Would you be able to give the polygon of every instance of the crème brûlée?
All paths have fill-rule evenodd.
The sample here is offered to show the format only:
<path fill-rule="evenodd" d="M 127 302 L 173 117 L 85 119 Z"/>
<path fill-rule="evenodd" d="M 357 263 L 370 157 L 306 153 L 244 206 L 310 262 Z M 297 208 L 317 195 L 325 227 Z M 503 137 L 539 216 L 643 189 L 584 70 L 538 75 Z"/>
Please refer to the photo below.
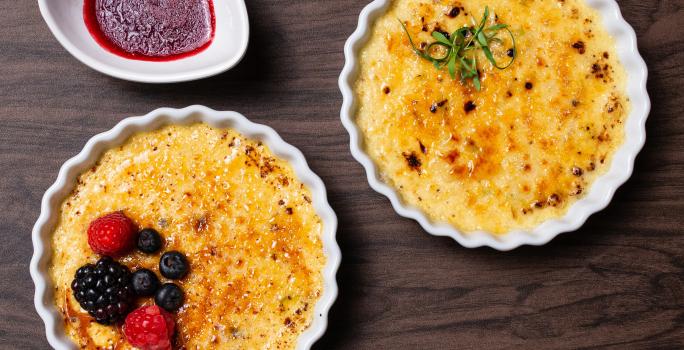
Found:
<path fill-rule="evenodd" d="M 630 108 L 625 91 L 626 74 L 618 59 L 613 39 L 603 27 L 598 13 L 581 0 L 504 0 L 493 2 L 481 0 L 396 0 L 373 25 L 370 39 L 360 51 L 360 69 L 354 87 L 357 103 L 355 120 L 362 133 L 365 150 L 378 167 L 382 179 L 397 190 L 405 203 L 421 210 L 433 221 L 447 223 L 465 232 L 480 230 L 501 234 L 517 229 L 531 229 L 549 219 L 562 217 L 573 203 L 586 194 L 596 179 L 610 167 L 612 157 L 623 142 L 625 120 Z M 501 30 L 501 41 L 491 40 L 491 50 L 503 52 L 501 66 L 510 57 L 515 59 L 509 67 L 499 70 L 491 64 L 483 50 L 473 50 L 480 78 L 480 91 L 472 81 L 452 78 L 446 67 L 439 69 L 412 49 L 410 37 L 418 50 L 426 50 L 435 39 L 433 32 L 443 33 L 447 38 L 461 27 L 476 27 L 488 6 L 487 25 L 506 24 L 516 42 L 514 47 L 506 31 Z"/>
<path fill-rule="evenodd" d="M 185 302 L 175 314 L 176 334 L 173 340 L 174 349 L 294 349 L 299 336 L 312 323 L 314 306 L 323 292 L 322 270 L 326 262 L 321 239 L 323 223 L 313 208 L 310 191 L 296 178 L 294 171 L 286 161 L 275 156 L 265 144 L 245 137 L 231 129 L 218 129 L 201 123 L 188 126 L 168 126 L 156 131 L 136 134 L 121 146 L 105 152 L 95 166 L 80 175 L 75 189 L 62 204 L 60 218 L 52 237 L 53 253 L 49 272 L 55 287 L 55 304 L 64 318 L 66 333 L 81 349 L 130 349 L 121 327 L 97 324 L 79 305 L 69 289 L 75 272 L 84 263 L 93 263 L 99 258 L 89 247 L 86 231 L 90 222 L 107 213 L 120 211 L 141 227 L 153 228 L 163 236 L 163 251 L 183 251 L 190 264 L 190 272 L 184 279 L 175 282 L 185 291 Z M 146 267 L 159 275 L 159 256 L 135 251 L 118 260 L 132 271 Z M 139 299 L 138 304 L 155 303 L 148 299 Z"/>

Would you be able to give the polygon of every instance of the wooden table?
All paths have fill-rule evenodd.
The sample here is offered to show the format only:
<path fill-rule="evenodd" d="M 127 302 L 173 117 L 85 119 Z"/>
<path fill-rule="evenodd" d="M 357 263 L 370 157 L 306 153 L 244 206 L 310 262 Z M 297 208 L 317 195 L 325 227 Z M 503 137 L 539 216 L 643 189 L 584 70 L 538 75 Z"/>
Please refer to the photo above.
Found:
<path fill-rule="evenodd" d="M 79 63 L 58 44 L 41 18 L 35 1 L 0 0 L 0 172 L 0 349 L 47 349 L 43 326 L 31 303 L 34 290 L 27 268 L 32 251 L 30 231 L 39 214 L 41 195 L 55 179 L 60 164 L 78 152 L 90 136 L 108 129 L 127 116 L 143 114 L 160 106 L 179 107 L 202 103 L 216 109 L 240 111 L 253 120 L 274 127 L 285 140 L 300 148 L 328 187 L 331 204 L 341 219 L 338 239 L 344 255 L 338 278 L 342 293 L 332 310 L 329 329 L 315 349 L 578 348 L 684 348 L 684 118 L 681 111 L 684 104 L 684 3 L 680 0 L 620 0 L 623 14 L 638 33 L 640 50 L 650 69 L 649 89 L 654 106 L 648 124 L 648 142 L 637 160 L 634 177 L 620 189 L 609 208 L 591 217 L 580 231 L 563 235 L 544 247 L 525 247 L 505 254 L 488 249 L 464 249 L 450 239 L 429 236 L 415 222 L 396 215 L 385 198 L 369 189 L 363 169 L 350 156 L 347 134 L 338 118 L 341 100 L 336 81 L 343 64 L 342 45 L 355 26 L 364 0 L 286 1 L 248 0 L 252 34 L 249 50 L 243 62 L 232 71 L 203 81 L 169 85 L 148 85 L 126 82 L 104 76 Z"/>

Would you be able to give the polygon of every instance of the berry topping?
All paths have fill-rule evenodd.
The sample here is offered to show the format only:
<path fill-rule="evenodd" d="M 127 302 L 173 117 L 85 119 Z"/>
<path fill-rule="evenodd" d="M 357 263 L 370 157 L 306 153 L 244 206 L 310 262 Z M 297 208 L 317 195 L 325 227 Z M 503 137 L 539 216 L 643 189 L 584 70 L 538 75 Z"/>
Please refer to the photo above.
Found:
<path fill-rule="evenodd" d="M 159 269 L 162 275 L 163 276 L 170 279 L 180 279 L 186 276 L 188 272 L 189 268 L 189 264 L 186 258 L 182 253 L 175 251 L 171 251 L 163 254 L 160 260 L 159 265 Z"/>
<path fill-rule="evenodd" d="M 134 291 L 136 295 L 141 296 L 151 296 L 155 294 L 160 285 L 159 280 L 155 273 L 147 269 L 140 269 L 133 273 L 132 278 L 132 286 Z"/>
<path fill-rule="evenodd" d="M 137 248 L 141 251 L 149 254 L 154 253 L 160 250 L 162 245 L 162 240 L 160 235 L 155 229 L 147 228 L 140 231 L 138 236 L 137 243 Z"/>
<path fill-rule="evenodd" d="M 82 308 L 86 310 L 99 324 L 113 324 L 123 320 L 132 305 L 133 291 L 131 284 L 131 275 L 129 269 L 108 257 L 102 257 L 95 265 L 89 264 L 83 266 L 76 271 L 75 278 L 72 282 L 71 287 L 74 296 Z"/>
<path fill-rule="evenodd" d="M 172 312 L 176 310 L 182 306 L 184 299 L 184 294 L 180 287 L 175 284 L 171 283 L 165 283 L 158 290 L 155 296 L 155 303 L 166 310 Z"/>
<path fill-rule="evenodd" d="M 92 250 L 98 254 L 116 257 L 123 255 L 133 248 L 136 230 L 131 220 L 125 216 L 122 212 L 114 212 L 94 220 L 90 225 L 88 229 L 88 242 Z"/>
<path fill-rule="evenodd" d="M 149 306 L 143 306 L 130 313 L 126 318 L 123 330 L 127 340 L 130 344 L 142 350 L 162 350 L 171 349 L 171 339 L 175 330 L 175 324 L 172 315 L 154 304 Z"/>

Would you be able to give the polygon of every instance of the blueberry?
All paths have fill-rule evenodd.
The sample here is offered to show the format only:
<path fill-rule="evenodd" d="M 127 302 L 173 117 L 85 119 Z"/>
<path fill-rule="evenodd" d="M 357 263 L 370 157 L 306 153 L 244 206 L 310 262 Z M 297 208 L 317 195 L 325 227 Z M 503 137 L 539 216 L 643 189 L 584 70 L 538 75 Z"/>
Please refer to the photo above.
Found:
<path fill-rule="evenodd" d="M 147 228 L 140 231 L 138 235 L 137 245 L 138 249 L 145 253 L 154 253 L 160 250 L 162 245 L 162 240 L 160 235 L 155 229 Z"/>
<path fill-rule="evenodd" d="M 184 294 L 180 287 L 175 284 L 171 283 L 166 283 L 161 286 L 157 292 L 155 296 L 155 303 L 159 306 L 168 311 L 172 312 L 176 310 L 182 306 L 184 299 Z"/>
<path fill-rule="evenodd" d="M 156 292 L 159 287 L 160 283 L 158 278 L 155 273 L 147 269 L 140 269 L 133 273 L 131 280 L 133 289 L 136 295 L 141 296 L 152 296 Z"/>
<path fill-rule="evenodd" d="M 186 276 L 188 272 L 189 268 L 189 264 L 186 258 L 182 253 L 175 251 L 171 251 L 163 254 L 160 260 L 159 265 L 159 269 L 162 275 L 163 276 L 170 279 L 180 279 Z"/>

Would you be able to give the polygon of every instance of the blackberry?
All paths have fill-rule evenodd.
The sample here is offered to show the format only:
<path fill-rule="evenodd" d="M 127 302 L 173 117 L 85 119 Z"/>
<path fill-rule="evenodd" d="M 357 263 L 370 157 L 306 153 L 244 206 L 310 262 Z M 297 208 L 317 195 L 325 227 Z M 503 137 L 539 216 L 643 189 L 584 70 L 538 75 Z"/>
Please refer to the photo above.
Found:
<path fill-rule="evenodd" d="M 128 268 L 120 264 L 109 257 L 103 257 L 95 264 L 87 264 L 79 268 L 76 272 L 71 287 L 74 296 L 82 308 L 86 310 L 98 323 L 107 325 L 117 323 L 123 320 L 133 306 L 134 293 L 131 283 L 131 274 Z"/>

